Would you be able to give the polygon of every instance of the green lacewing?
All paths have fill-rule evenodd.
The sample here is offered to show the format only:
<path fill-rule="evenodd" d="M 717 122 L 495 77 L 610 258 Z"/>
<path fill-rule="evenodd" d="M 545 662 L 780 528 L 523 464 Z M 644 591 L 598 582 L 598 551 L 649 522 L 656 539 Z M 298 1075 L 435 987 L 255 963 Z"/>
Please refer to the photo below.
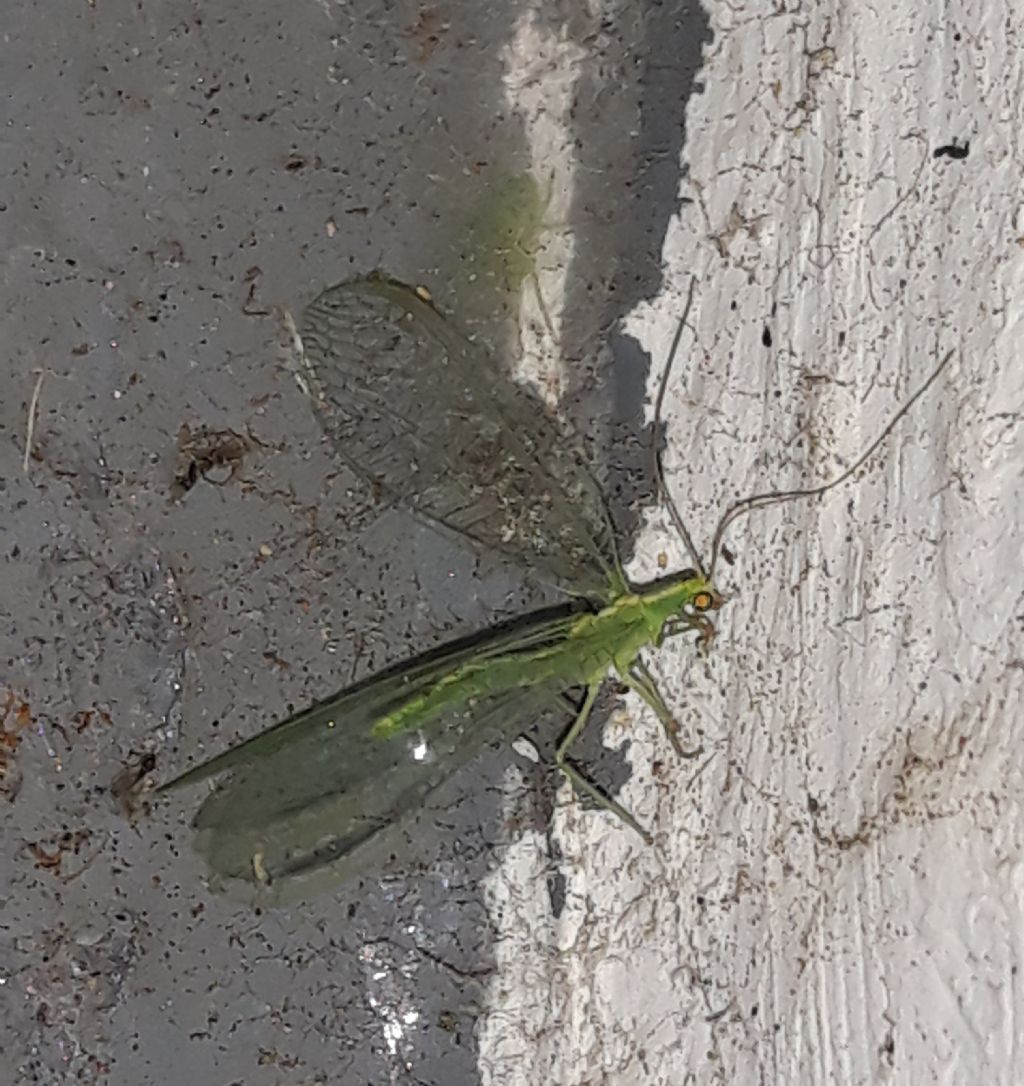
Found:
<path fill-rule="evenodd" d="M 821 494 L 853 476 L 953 357 L 951 351 L 858 460 L 841 477 L 819 487 L 754 495 L 732 504 L 721 517 L 706 566 L 662 484 L 670 514 L 694 560 L 694 567 L 643 586 L 631 585 L 622 570 L 604 497 L 566 428 L 524 387 L 503 375 L 485 348 L 465 336 L 435 307 L 427 293 L 380 275 L 332 286 L 309 304 L 300 326 L 304 384 L 336 455 L 380 494 L 433 525 L 504 554 L 562 588 L 572 603 L 535 612 L 409 660 L 350 687 L 179 775 L 159 791 L 222 777 L 196 815 L 197 845 L 217 880 L 241 880 L 270 902 L 301 898 L 359 872 L 386 856 L 395 836 L 431 794 L 488 742 L 519 734 L 540 716 L 553 714 L 565 727 L 554 758 L 574 787 L 648 840 L 649 834 L 626 809 L 587 779 L 569 757 L 606 678 L 615 676 L 649 705 L 677 753 L 684 754 L 673 717 L 644 661 L 644 652 L 675 636 L 691 633 L 705 650 L 715 634 L 713 615 L 725 602 L 713 579 L 727 525 L 737 516 L 770 503 Z M 656 418 L 686 317 L 683 313 L 658 395 Z"/>

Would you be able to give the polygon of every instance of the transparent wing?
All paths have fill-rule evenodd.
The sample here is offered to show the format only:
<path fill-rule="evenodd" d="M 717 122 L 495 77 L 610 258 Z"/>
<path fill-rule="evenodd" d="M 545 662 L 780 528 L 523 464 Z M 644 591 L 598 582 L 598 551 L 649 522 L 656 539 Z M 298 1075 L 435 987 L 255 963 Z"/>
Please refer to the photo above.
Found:
<path fill-rule="evenodd" d="M 206 799 L 196 817 L 197 847 L 219 879 L 247 881 L 261 899 L 276 903 L 306 897 L 386 857 L 402 827 L 438 786 L 493 738 L 532 725 L 540 713 L 550 711 L 565 719 L 567 710 L 558 695 L 571 685 L 571 679 L 530 683 L 527 678 L 532 651 L 561 642 L 573 622 L 572 615 L 541 612 L 510 630 L 468 640 L 396 669 L 303 712 L 189 771 L 163 788 L 179 787 L 230 769 L 233 775 Z M 478 662 L 509 653 L 524 654 L 523 681 L 493 690 L 403 733 L 382 739 L 371 734 L 374 721 L 471 660 Z"/>
<path fill-rule="evenodd" d="M 341 458 L 385 495 L 471 539 L 544 569 L 565 589 L 592 599 L 606 599 L 624 590 L 610 521 L 599 489 L 583 463 L 574 440 L 546 410 L 541 401 L 502 372 L 488 352 L 462 335 L 423 297 L 404 284 L 376 277 L 345 283 L 325 291 L 305 311 L 301 330 L 307 378 L 326 432 Z"/>

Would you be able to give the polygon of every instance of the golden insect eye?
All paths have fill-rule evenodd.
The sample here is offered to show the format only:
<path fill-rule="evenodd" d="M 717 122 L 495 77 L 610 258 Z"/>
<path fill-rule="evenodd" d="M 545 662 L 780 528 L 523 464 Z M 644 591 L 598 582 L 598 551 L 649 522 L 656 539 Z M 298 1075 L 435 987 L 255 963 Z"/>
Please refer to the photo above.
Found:
<path fill-rule="evenodd" d="M 693 604 L 698 611 L 707 611 L 712 605 L 712 598 L 710 594 L 706 592 L 701 592 L 694 597 Z"/>

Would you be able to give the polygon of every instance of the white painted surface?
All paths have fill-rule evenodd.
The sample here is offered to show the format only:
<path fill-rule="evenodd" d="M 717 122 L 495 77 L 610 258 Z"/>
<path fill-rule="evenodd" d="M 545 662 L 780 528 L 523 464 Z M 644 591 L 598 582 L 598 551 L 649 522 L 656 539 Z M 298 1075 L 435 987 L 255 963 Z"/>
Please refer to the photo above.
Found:
<path fill-rule="evenodd" d="M 821 501 L 753 515 L 729 534 L 739 560 L 719 578 L 736 595 L 721 615 L 720 637 L 707 664 L 686 643 L 667 646 L 655 665 L 683 723 L 702 730 L 707 759 L 679 764 L 646 711 L 629 704 L 635 772 L 625 800 L 658 834 L 652 850 L 605 816 L 566 803 L 557 825 L 570 882 L 567 910 L 557 923 L 542 892 L 543 847 L 525 840 L 492 883 L 501 967 L 479 1030 L 485 1079 L 489 1084 L 1008 1083 L 1021 1081 L 1022 1041 L 1024 646 L 1024 456 L 1020 308 L 1024 268 L 1020 99 L 1023 14 L 1011 4 L 919 5 L 900 2 L 887 8 L 826 4 L 787 12 L 751 4 L 714 5 L 703 96 L 689 102 L 686 204 L 665 249 L 667 296 L 633 327 L 663 360 L 690 276 L 699 278 L 692 325 L 670 399 L 668 468 L 677 499 L 705 544 L 723 505 L 740 493 L 832 477 L 854 458 L 950 347 L 961 353 L 862 477 Z M 683 561 L 659 516 L 648 530 L 637 579 L 653 574 L 660 549 Z M 972 141 L 965 161 L 931 156 L 954 136 Z M 760 343 L 766 320 L 775 346 Z"/>

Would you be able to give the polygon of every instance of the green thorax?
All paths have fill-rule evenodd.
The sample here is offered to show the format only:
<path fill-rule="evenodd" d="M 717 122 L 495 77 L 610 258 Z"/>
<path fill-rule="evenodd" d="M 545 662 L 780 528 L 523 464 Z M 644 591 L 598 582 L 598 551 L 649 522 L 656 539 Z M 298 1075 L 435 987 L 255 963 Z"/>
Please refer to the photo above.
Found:
<path fill-rule="evenodd" d="M 644 647 L 660 641 L 666 622 L 687 613 L 701 597 L 718 598 L 707 579 L 689 570 L 685 573 L 668 577 L 620 596 L 599 612 L 581 617 L 573 627 L 568 640 L 567 649 L 575 645 L 583 648 L 589 674 L 584 678 L 597 679 L 611 667 L 621 672 L 627 669 Z"/>

